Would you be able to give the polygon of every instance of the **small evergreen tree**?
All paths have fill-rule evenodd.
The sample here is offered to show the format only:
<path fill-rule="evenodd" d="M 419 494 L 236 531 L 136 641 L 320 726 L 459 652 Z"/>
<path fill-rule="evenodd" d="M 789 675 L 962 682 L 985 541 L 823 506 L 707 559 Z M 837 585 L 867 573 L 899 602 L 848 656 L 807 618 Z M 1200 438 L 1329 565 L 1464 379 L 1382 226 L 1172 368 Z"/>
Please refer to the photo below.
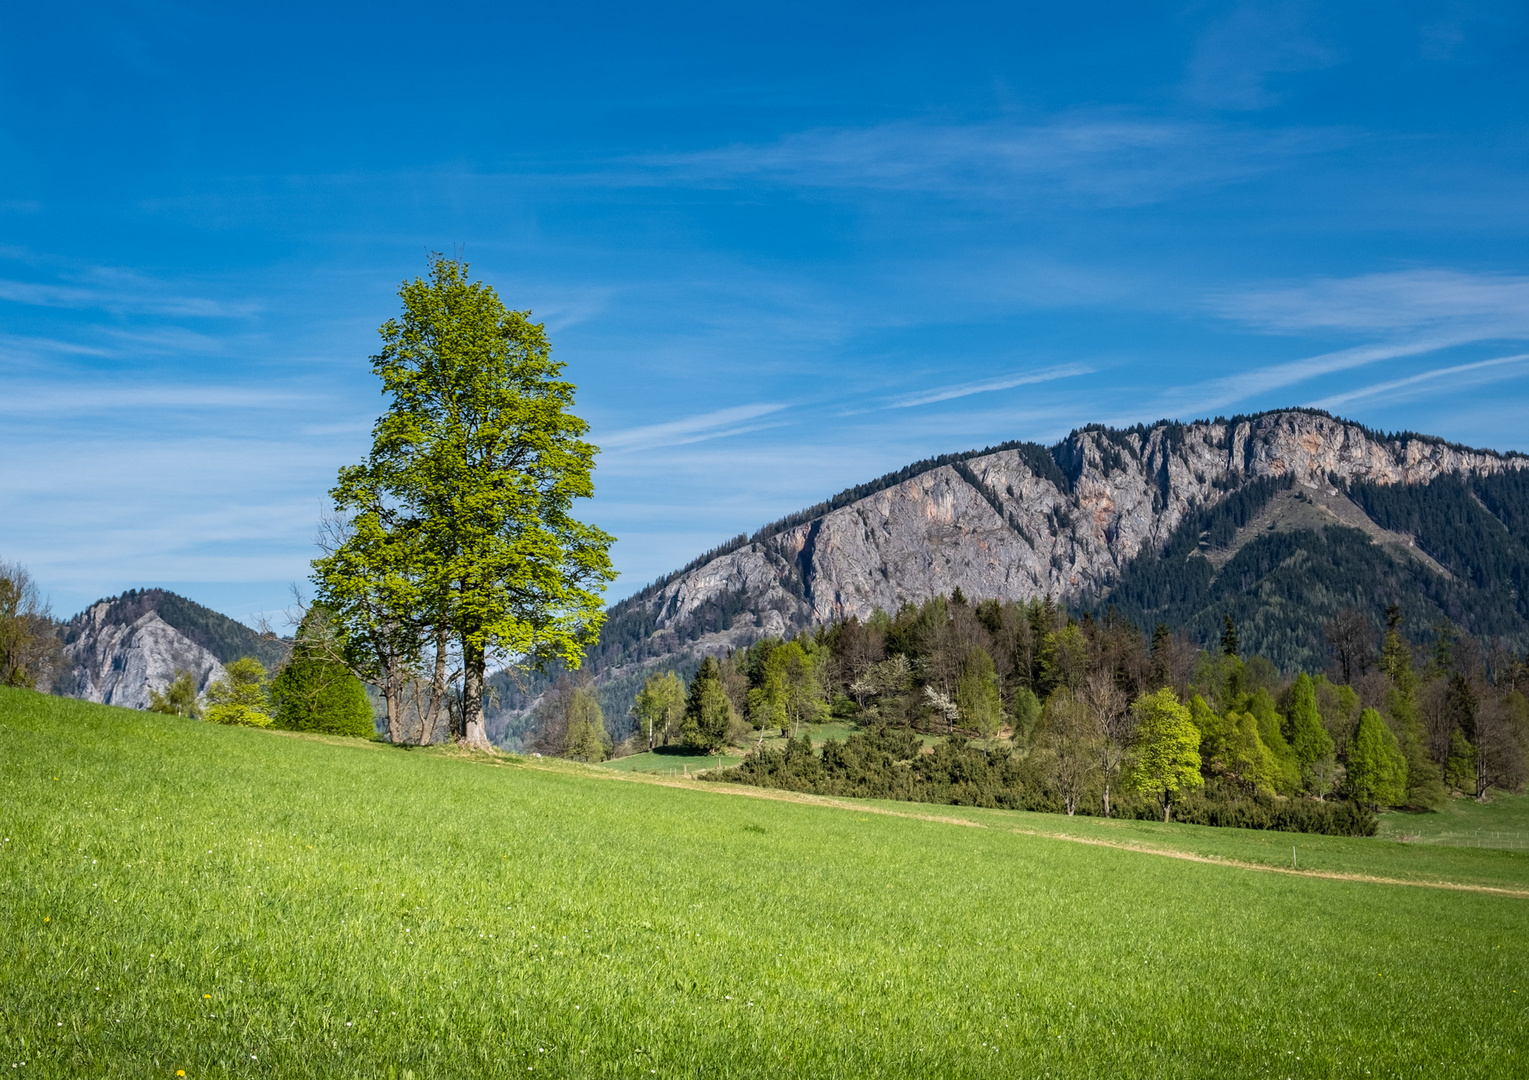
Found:
<path fill-rule="evenodd" d="M 1201 736 L 1192 719 L 1189 711 L 1169 688 L 1163 688 L 1150 695 L 1143 695 L 1134 705 L 1138 718 L 1135 761 L 1128 777 L 1129 784 L 1138 790 L 1154 792 L 1161 797 L 1165 822 L 1170 820 L 1172 799 L 1179 791 L 1203 786 L 1199 748 Z"/>
<path fill-rule="evenodd" d="M 268 728 L 273 722 L 267 690 L 265 668 L 254 657 L 243 657 L 226 666 L 227 678 L 213 682 L 206 691 L 206 705 L 203 711 L 204 719 L 215 723 Z"/>
<path fill-rule="evenodd" d="M 731 706 L 722 687 L 720 668 L 716 658 L 708 656 L 703 661 L 689 687 L 683 723 L 684 745 L 712 754 L 725 746 L 731 725 Z"/>
<path fill-rule="evenodd" d="M 1357 803 L 1377 809 L 1381 806 L 1394 806 L 1402 803 L 1406 793 L 1406 760 L 1394 735 L 1376 710 L 1367 708 L 1361 715 L 1360 723 L 1348 750 L 1347 770 L 1349 791 Z"/>
<path fill-rule="evenodd" d="M 1230 657 L 1240 657 L 1240 640 L 1233 620 L 1230 614 L 1225 614 L 1223 622 L 1223 633 L 1221 639 L 1221 645 L 1223 654 Z"/>
<path fill-rule="evenodd" d="M 271 682 L 270 699 L 275 708 L 275 726 L 282 729 L 367 738 L 375 736 L 375 711 L 364 686 L 341 659 L 341 653 L 328 630 L 327 612 L 317 606 L 308 612 L 298 630 L 289 661 Z"/>

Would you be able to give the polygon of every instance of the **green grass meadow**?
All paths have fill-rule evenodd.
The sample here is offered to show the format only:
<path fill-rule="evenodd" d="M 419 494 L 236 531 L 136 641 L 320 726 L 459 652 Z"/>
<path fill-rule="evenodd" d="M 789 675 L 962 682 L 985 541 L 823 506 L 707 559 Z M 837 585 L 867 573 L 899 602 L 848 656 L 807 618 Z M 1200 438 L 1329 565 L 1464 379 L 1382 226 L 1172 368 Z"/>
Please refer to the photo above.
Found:
<path fill-rule="evenodd" d="M 0 689 L 0 1067 L 24 1077 L 191 1077 L 763 1076 L 858 1077 L 1525 1077 L 1529 1063 L 1529 853 L 1371 839 L 1294 837 L 1303 869 L 1492 887 L 1518 895 L 1279 873 L 1291 836 L 950 808 L 787 799 L 581 766 L 235 729 Z M 1130 846 L 1173 850 L 1221 862 L 1162 857 Z"/>

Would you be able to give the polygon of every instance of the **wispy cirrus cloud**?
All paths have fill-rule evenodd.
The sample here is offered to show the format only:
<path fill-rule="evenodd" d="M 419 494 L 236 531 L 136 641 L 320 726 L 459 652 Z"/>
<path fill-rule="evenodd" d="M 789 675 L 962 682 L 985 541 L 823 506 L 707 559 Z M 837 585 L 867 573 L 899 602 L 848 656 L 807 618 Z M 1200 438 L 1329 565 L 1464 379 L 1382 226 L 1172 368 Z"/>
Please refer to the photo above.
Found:
<path fill-rule="evenodd" d="M 1278 103 L 1282 96 L 1273 84 L 1276 77 L 1331 67 L 1343 59 L 1342 52 L 1315 33 L 1313 5 L 1295 0 L 1266 2 L 1242 2 L 1209 24 L 1199 38 L 1188 68 L 1185 93 L 1193 101 L 1214 107 L 1242 110 L 1263 109 Z"/>
<path fill-rule="evenodd" d="M 316 409 L 325 404 L 313 394 L 294 390 L 274 390 L 255 386 L 230 384 L 197 386 L 180 383 L 117 385 L 92 382 L 86 385 L 50 383 L 12 383 L 8 394 L 0 404 L 0 416 L 55 415 L 79 416 L 119 411 L 146 412 L 165 410 L 237 410 L 241 412 L 271 409 L 289 410 L 301 406 Z"/>
<path fill-rule="evenodd" d="M 1520 373 L 1516 370 L 1529 362 L 1529 352 L 1434 369 L 1403 378 L 1386 381 L 1328 396 L 1311 403 L 1316 408 L 1333 409 L 1361 400 L 1381 398 L 1394 398 L 1421 392 L 1432 392 L 1436 390 L 1435 384 L 1442 379 L 1451 379 L 1451 391 L 1512 378 Z"/>
<path fill-rule="evenodd" d="M 1240 372 L 1236 374 L 1170 390 L 1158 400 L 1166 415 L 1201 415 L 1309 381 L 1373 364 L 1496 340 L 1529 340 L 1529 277 L 1500 274 L 1475 274 L 1445 269 L 1420 269 L 1321 279 L 1301 284 L 1250 289 L 1211 297 L 1206 306 L 1225 319 L 1268 333 L 1329 335 L 1340 332 L 1375 338 L 1369 343 Z M 1321 398 L 1320 408 L 1362 398 L 1363 390 L 1351 398 L 1341 393 Z"/>
<path fill-rule="evenodd" d="M 1346 278 L 1323 278 L 1305 284 L 1248 290 L 1211 298 L 1210 307 L 1219 315 L 1256 328 L 1284 332 L 1345 330 L 1366 333 L 1397 333 L 1432 329 L 1477 340 L 1493 337 L 1529 336 L 1529 276 L 1472 273 L 1436 268 L 1367 274 Z"/>
<path fill-rule="evenodd" d="M 594 437 L 604 451 L 635 451 L 688 444 L 745 433 L 776 425 L 757 423 L 762 418 L 776 413 L 787 407 L 780 403 L 758 403 L 728 408 L 662 423 L 629 428 Z"/>
<path fill-rule="evenodd" d="M 125 268 L 108 266 L 57 265 L 57 260 L 43 260 L 17 248 L 0 249 L 0 258 L 29 265 L 42 272 L 29 278 L 0 278 L 0 300 L 33 307 L 79 310 L 100 310 L 118 314 L 203 318 L 247 318 L 259 312 L 259 305 L 248 301 L 231 302 L 189 292 L 183 287 Z"/>
<path fill-rule="evenodd" d="M 1024 385 L 1048 382 L 1092 373 L 1093 369 L 1081 364 L 1069 364 L 1035 371 L 1016 373 L 995 379 L 980 382 L 950 385 L 929 389 L 892 399 L 883 407 L 894 409 L 911 408 L 991 392 L 1014 388 Z"/>
<path fill-rule="evenodd" d="M 1345 144 L 1352 136 L 1335 130 L 1254 131 L 1198 122 L 1099 115 L 1076 115 L 1030 124 L 1010 120 L 963 124 L 899 121 L 858 128 L 822 128 L 790 134 L 770 143 L 734 145 L 686 153 L 647 155 L 629 160 L 610 178 L 633 184 L 684 183 L 715 186 L 765 182 L 789 186 L 892 191 L 990 199 L 1027 199 L 1043 194 L 1117 205 L 1147 204 L 1193 188 L 1232 182 L 1278 169 L 1296 159 Z"/>

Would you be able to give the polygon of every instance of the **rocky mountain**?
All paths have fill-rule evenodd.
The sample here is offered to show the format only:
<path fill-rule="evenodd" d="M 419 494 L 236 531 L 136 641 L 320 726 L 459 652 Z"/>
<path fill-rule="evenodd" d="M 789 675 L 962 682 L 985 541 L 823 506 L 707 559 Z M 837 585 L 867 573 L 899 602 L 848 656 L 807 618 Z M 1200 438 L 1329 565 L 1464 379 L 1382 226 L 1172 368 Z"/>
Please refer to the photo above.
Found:
<path fill-rule="evenodd" d="M 1332 587 L 1304 617 L 1321 620 L 1346 598 L 1378 611 L 1398 589 L 1431 596 L 1411 605 L 1421 619 L 1441 612 L 1468 626 L 1477 603 L 1494 596 L 1487 631 L 1529 638 L 1529 534 L 1516 513 L 1529 517 L 1529 457 L 1468 448 L 1413 433 L 1387 435 L 1313 410 L 1285 410 L 1195 423 L 1162 422 L 1125 429 L 1084 427 L 1050 448 L 1022 441 L 920 462 L 728 543 L 615 605 L 588 663 L 602 684 L 629 683 L 654 666 L 691 667 L 701 655 L 850 616 L 860 617 L 959 589 L 972 599 L 1048 597 L 1082 610 L 1117 604 L 1144 626 L 1159 618 L 1187 628 L 1213 606 L 1215 632 L 1231 598 L 1244 618 L 1256 623 L 1260 583 L 1277 571 L 1297 580 L 1278 599 L 1297 608 L 1300 581 L 1329 580 L 1334 558 L 1365 563 L 1361 577 L 1377 596 Z M 1492 553 L 1468 555 L 1452 531 L 1465 530 Z M 1314 643 L 1305 641 L 1274 659 L 1300 663 Z M 1251 649 L 1265 645 L 1255 625 L 1245 641 Z"/>
<path fill-rule="evenodd" d="M 242 656 L 254 655 L 271 668 L 282 661 L 286 647 L 271 635 L 260 635 L 248 627 L 169 591 L 152 589 L 135 590 L 98 602 L 69 621 L 64 628 L 65 672 L 54 682 L 57 693 L 92 701 L 134 708 L 147 707 L 151 690 L 163 691 L 182 669 L 192 673 L 199 692 L 225 673 L 222 665 Z"/>

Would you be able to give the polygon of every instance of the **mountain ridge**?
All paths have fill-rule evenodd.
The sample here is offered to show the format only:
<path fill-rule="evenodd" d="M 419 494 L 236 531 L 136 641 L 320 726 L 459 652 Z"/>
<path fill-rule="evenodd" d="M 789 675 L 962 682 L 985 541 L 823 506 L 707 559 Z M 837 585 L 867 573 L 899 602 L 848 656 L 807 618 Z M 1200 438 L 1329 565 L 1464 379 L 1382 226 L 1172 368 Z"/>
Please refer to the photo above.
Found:
<path fill-rule="evenodd" d="M 1414 432 L 1387 434 L 1315 409 L 1286 409 L 1196 422 L 1162 421 L 1122 429 L 1087 424 L 1049 448 L 1022 441 L 924 459 L 726 542 L 610 607 L 600 643 L 588 654 L 588 667 L 599 682 L 626 681 L 660 665 L 685 671 L 703 655 L 724 652 L 763 636 L 784 634 L 961 589 L 969 597 L 1019 600 L 1048 597 L 1078 609 L 1104 608 L 1125 579 L 1166 549 L 1187 517 L 1213 508 L 1260 481 L 1288 482 L 1332 505 L 1333 528 L 1350 529 L 1375 550 L 1362 556 L 1416 563 L 1432 580 L 1457 573 L 1404 528 L 1390 528 L 1356 500 L 1376 502 L 1375 490 L 1424 488 L 1442 477 L 1468 477 L 1473 483 L 1506 474 L 1525 477 L 1529 456 L 1470 447 Z M 1385 570 L 1385 589 L 1418 587 L 1412 576 Z M 534 697 L 505 685 L 505 706 L 516 712 Z M 1473 490 L 1465 492 L 1501 530 L 1506 527 Z M 1529 611 L 1514 610 L 1512 630 L 1529 629 Z M 1342 534 L 1335 542 L 1348 553 L 1361 541 Z M 1458 593 L 1453 602 L 1464 612 L 1471 598 Z M 1162 604 L 1135 605 L 1145 618 Z M 1299 536 L 1326 536 L 1314 523 Z M 1432 600 L 1419 616 L 1443 607 Z M 1382 533 L 1389 549 L 1374 546 Z"/>

